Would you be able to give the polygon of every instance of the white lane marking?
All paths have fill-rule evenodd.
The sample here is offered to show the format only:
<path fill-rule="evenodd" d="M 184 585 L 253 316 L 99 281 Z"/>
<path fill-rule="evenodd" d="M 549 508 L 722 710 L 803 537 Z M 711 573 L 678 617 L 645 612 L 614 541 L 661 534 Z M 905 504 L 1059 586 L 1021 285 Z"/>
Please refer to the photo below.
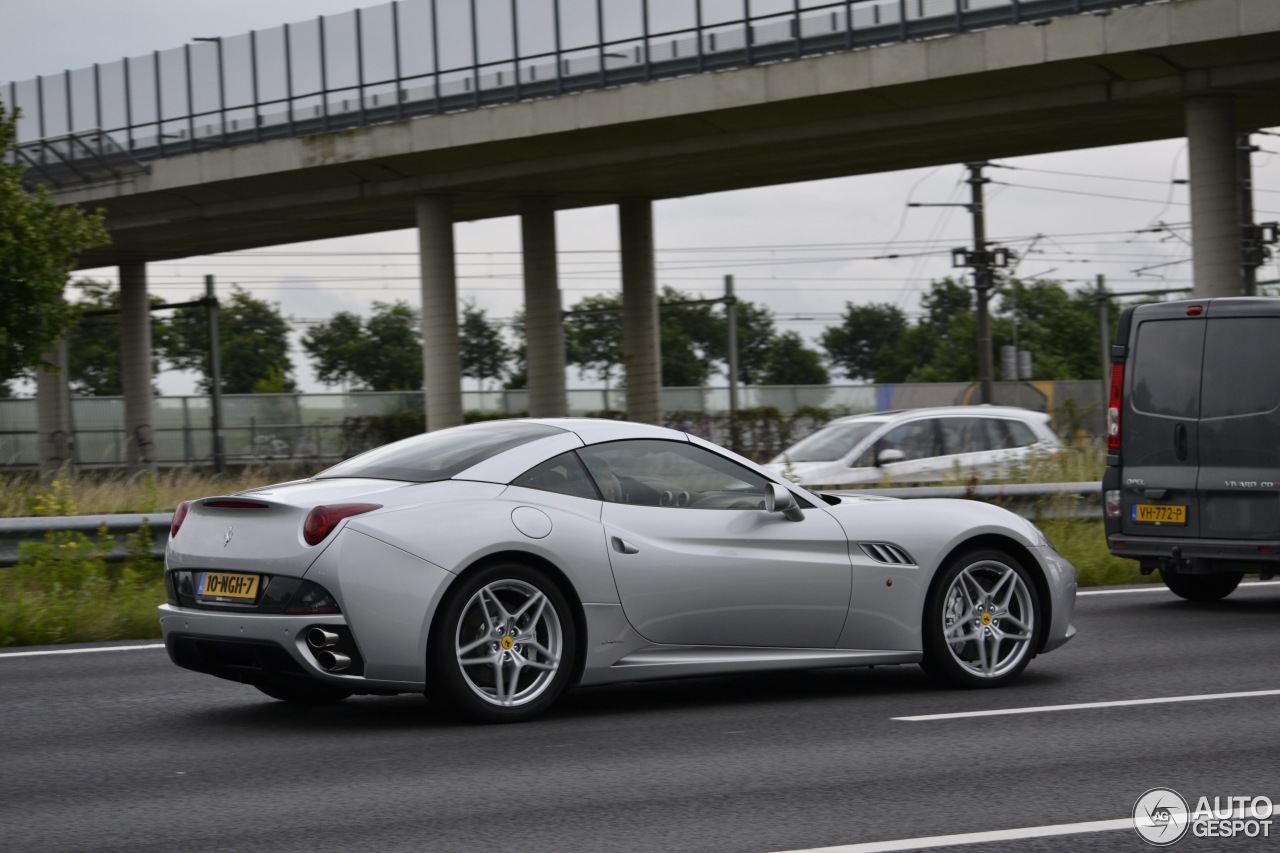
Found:
<path fill-rule="evenodd" d="M 105 652 L 159 649 L 164 649 L 164 643 L 156 644 L 69 649 L 31 651 L 19 652 L 0 652 L 0 658 L 15 657 L 23 657 Z"/>
<path fill-rule="evenodd" d="M 1098 595 L 1104 595 L 1127 594 L 1157 592 L 1172 593 L 1164 584 L 1154 583 L 1148 588 L 1104 589 L 1093 589 L 1077 591 L 1076 597 Z M 1280 585 L 1280 581 L 1255 581 L 1241 584 L 1238 589 L 1242 590 L 1254 587 L 1265 586 L 1275 586 Z"/>
<path fill-rule="evenodd" d="M 1096 821 L 1001 830 L 863 843 L 790 851 L 786 853 L 887 853 L 891 851 L 907 851 L 959 845 L 980 844 L 994 842 L 1124 830 L 1133 831 L 1134 825 L 1132 818 Z"/>
<path fill-rule="evenodd" d="M 1064 711 L 1147 705 L 1179 703 L 1185 702 L 1280 696 L 1280 689 L 1179 696 L 1069 704 L 986 710 L 899 717 L 891 718 L 897 721 L 929 721 Z"/>

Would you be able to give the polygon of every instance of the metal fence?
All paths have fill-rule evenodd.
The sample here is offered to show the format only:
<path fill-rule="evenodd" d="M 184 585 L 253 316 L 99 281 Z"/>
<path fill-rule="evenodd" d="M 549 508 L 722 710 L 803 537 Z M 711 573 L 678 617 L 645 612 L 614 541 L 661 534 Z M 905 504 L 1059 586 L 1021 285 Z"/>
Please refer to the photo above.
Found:
<path fill-rule="evenodd" d="M 56 187 L 116 180 L 146 168 L 146 162 L 175 154 L 351 127 L 851 49 L 1164 0 L 694 0 L 399 0 L 391 3 L 235 36 L 208 36 L 174 49 L 0 85 L 0 101 L 22 110 L 17 128 L 19 147 L 8 156 L 27 167 L 27 180 Z"/>
<path fill-rule="evenodd" d="M 303 460 L 336 460 L 365 448 L 348 441 L 350 419 L 423 414 L 423 395 L 419 392 L 357 392 L 339 393 L 222 395 L 224 448 L 230 461 Z M 739 389 L 739 410 L 774 411 L 784 417 L 808 412 L 807 425 L 819 425 L 826 416 L 971 403 L 978 397 L 973 383 L 913 383 L 892 385 L 751 386 Z M 212 462 L 211 398 L 203 396 L 157 397 L 152 404 L 155 459 L 162 465 L 188 465 Z M 1079 429 L 1101 435 L 1101 382 L 995 382 L 995 402 L 1052 413 L 1061 432 Z M 112 467 L 124 465 L 128 456 L 122 397 L 79 397 L 71 401 L 74 462 L 83 467 Z M 662 404 L 670 424 L 724 443 L 727 439 L 728 389 L 723 387 L 663 388 Z M 39 443 L 36 400 L 32 398 L 0 399 L 0 470 L 37 468 Z M 617 416 L 625 412 L 625 391 L 618 389 L 574 389 L 566 392 L 569 416 Z M 519 416 L 528 411 L 526 390 L 463 392 L 464 410 L 500 416 Z"/>

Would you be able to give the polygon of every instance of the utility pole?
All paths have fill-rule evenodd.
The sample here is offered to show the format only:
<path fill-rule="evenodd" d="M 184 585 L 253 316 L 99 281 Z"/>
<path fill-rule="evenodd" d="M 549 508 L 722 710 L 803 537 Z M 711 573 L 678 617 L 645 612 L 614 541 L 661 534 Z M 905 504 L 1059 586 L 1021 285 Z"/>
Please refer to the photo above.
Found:
<path fill-rule="evenodd" d="M 215 293 L 215 282 L 214 275 L 205 275 L 206 295 L 205 301 L 206 309 L 207 329 L 209 341 L 209 377 L 211 397 L 211 423 L 213 446 L 214 469 L 217 474 L 223 474 L 225 470 L 225 458 L 222 423 L 222 379 L 220 361 L 220 348 L 218 326 L 218 305 Z"/>
<path fill-rule="evenodd" d="M 981 403 L 993 403 L 993 361 L 989 301 L 995 284 L 994 271 L 996 267 L 1007 267 L 1011 253 L 1006 249 L 988 250 L 985 231 L 984 185 L 991 180 L 983 176 L 983 168 L 990 164 L 984 162 L 965 163 L 970 174 L 967 182 L 971 188 L 971 200 L 967 207 L 973 219 L 973 249 L 959 248 L 953 250 L 953 266 L 972 268 L 977 300 L 978 375 Z"/>
<path fill-rule="evenodd" d="M 1242 290 L 1245 295 L 1252 296 L 1257 295 L 1257 269 L 1271 258 L 1270 246 L 1276 244 L 1280 235 L 1280 223 L 1254 223 L 1253 190 L 1251 154 L 1261 149 L 1252 143 L 1251 134 L 1246 132 L 1237 135 L 1238 177 L 1242 248 Z"/>
<path fill-rule="evenodd" d="M 737 451 L 738 380 L 739 382 L 738 366 L 736 299 L 734 292 L 734 275 L 724 275 L 724 294 L 723 301 L 725 306 L 727 319 L 727 347 L 728 359 L 730 448 Z"/>

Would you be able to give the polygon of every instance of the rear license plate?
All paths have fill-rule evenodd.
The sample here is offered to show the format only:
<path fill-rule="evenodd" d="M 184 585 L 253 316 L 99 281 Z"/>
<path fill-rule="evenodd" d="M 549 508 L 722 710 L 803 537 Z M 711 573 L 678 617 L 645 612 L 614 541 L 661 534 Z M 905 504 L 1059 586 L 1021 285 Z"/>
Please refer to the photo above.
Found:
<path fill-rule="evenodd" d="M 198 575 L 196 598 L 202 601 L 218 601 L 251 602 L 255 600 L 259 584 L 259 576 L 252 574 L 236 574 L 220 572 L 203 572 Z"/>
<path fill-rule="evenodd" d="M 1187 506 L 1183 505 L 1141 504 L 1132 504 L 1131 519 L 1139 523 L 1172 524 L 1185 525 Z"/>

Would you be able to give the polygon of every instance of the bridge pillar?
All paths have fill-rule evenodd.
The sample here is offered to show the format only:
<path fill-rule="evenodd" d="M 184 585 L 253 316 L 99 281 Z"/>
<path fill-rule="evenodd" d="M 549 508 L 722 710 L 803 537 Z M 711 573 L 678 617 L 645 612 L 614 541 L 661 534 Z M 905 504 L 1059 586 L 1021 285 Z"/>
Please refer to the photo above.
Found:
<path fill-rule="evenodd" d="M 461 374 L 452 207 L 451 199 L 446 196 L 421 196 L 416 199 L 416 213 L 419 241 L 422 308 L 422 336 L 426 425 L 428 431 L 460 425 L 464 422 L 461 392 Z"/>
<path fill-rule="evenodd" d="M 543 197 L 521 198 L 521 220 L 527 350 L 526 356 L 529 415 L 536 417 L 554 417 L 566 415 L 565 350 L 560 292 L 558 286 L 555 210 L 550 199 Z"/>
<path fill-rule="evenodd" d="M 656 424 L 662 423 L 660 333 L 655 277 L 652 202 L 648 199 L 624 199 L 619 204 L 619 215 L 622 281 L 623 325 L 622 349 L 626 381 L 627 417 L 633 421 Z"/>
<path fill-rule="evenodd" d="M 72 446 L 72 425 L 70 409 L 68 350 L 66 338 L 62 338 L 44 357 L 45 361 L 55 366 L 55 370 L 37 369 L 36 376 L 38 463 L 40 479 L 44 483 L 50 483 L 60 471 L 71 466 L 73 461 Z"/>
<path fill-rule="evenodd" d="M 121 323 L 121 360 L 127 469 L 130 474 L 155 471 L 152 386 L 152 343 L 146 265 L 145 261 L 130 261 L 119 266 Z"/>
<path fill-rule="evenodd" d="M 1200 298 L 1243 294 L 1241 213 L 1239 205 L 1238 160 L 1234 99 L 1228 95 L 1191 96 L 1187 101 L 1186 112 L 1191 212 L 1194 296 Z"/>

